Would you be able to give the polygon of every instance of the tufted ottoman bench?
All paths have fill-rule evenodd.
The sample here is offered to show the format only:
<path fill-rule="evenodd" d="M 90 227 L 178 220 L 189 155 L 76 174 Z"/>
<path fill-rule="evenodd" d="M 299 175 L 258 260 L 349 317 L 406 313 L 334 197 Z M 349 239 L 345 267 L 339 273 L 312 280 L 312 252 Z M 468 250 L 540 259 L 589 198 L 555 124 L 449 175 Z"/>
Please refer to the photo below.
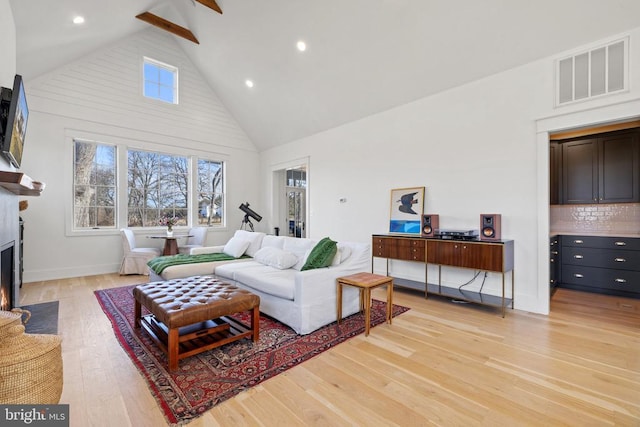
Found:
<path fill-rule="evenodd" d="M 194 277 L 142 284 L 135 287 L 133 293 L 135 300 L 135 317 L 136 327 L 142 327 L 168 356 L 169 370 L 177 370 L 179 360 L 240 339 L 251 336 L 254 342 L 259 339 L 259 311 L 260 297 L 249 292 L 211 276 L 194 276 Z M 245 311 L 251 311 L 251 323 L 250 327 L 241 322 L 226 316 Z M 143 305 L 151 314 L 142 316 Z"/>

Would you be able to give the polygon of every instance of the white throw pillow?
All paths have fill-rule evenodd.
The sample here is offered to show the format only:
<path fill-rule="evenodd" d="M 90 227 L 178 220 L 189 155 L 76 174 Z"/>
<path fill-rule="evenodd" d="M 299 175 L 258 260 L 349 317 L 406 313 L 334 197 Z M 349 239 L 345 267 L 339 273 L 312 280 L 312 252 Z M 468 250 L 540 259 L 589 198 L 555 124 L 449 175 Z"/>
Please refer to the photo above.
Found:
<path fill-rule="evenodd" d="M 225 245 L 223 249 L 224 253 L 235 258 L 238 258 L 242 256 L 250 245 L 250 241 L 235 237 L 232 237 Z"/>
<path fill-rule="evenodd" d="M 293 268 L 296 270 L 300 271 L 303 266 L 310 251 L 314 247 L 317 242 L 314 240 L 306 238 L 296 238 L 285 236 L 283 238 L 284 242 L 283 249 L 293 253 L 298 257 L 298 261 Z"/>
<path fill-rule="evenodd" d="M 340 264 L 346 260 L 351 254 L 351 248 L 347 246 L 341 245 L 339 242 L 337 245 L 337 251 L 331 264 L 331 266 L 336 266 Z"/>
<path fill-rule="evenodd" d="M 298 261 L 292 268 L 298 271 L 301 271 L 303 266 L 304 266 L 312 250 L 312 248 L 306 250 L 303 256 L 298 258 Z"/>
<path fill-rule="evenodd" d="M 256 252 L 260 249 L 262 240 L 265 236 L 265 233 L 259 232 L 252 232 L 244 230 L 237 230 L 233 236 L 238 238 L 249 242 L 249 246 L 246 250 L 246 254 L 254 258 Z"/>
<path fill-rule="evenodd" d="M 288 269 L 295 265 L 298 261 L 298 257 L 294 254 L 288 251 L 273 247 L 263 247 L 255 253 L 254 260 L 268 266 L 280 269 Z"/>

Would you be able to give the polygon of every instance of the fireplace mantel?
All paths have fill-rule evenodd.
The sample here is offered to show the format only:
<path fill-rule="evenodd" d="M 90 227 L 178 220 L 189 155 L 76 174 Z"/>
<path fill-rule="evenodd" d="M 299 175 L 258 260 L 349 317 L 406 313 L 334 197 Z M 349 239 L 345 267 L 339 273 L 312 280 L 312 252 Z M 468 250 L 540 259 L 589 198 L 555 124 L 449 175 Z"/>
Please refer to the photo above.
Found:
<path fill-rule="evenodd" d="M 32 196 L 40 196 L 44 188 L 43 184 L 33 180 L 25 174 L 20 172 L 0 171 L 0 186 L 17 195 Z"/>

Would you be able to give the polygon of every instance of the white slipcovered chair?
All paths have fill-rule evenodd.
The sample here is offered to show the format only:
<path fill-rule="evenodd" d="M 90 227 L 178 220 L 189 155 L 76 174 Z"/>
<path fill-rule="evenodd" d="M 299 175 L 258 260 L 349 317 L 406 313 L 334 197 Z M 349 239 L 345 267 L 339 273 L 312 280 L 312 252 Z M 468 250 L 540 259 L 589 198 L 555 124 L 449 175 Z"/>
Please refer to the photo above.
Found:
<path fill-rule="evenodd" d="M 190 254 L 191 248 L 197 248 L 205 246 L 208 229 L 207 227 L 200 226 L 189 229 L 188 234 L 193 237 L 189 237 L 184 245 L 178 245 L 178 252 L 182 254 Z"/>
<path fill-rule="evenodd" d="M 122 242 L 124 255 L 121 266 L 120 275 L 135 274 L 149 275 L 147 264 L 148 261 L 156 257 L 160 256 L 162 252 L 160 248 L 144 247 L 137 247 L 134 232 L 129 229 L 121 229 Z"/>

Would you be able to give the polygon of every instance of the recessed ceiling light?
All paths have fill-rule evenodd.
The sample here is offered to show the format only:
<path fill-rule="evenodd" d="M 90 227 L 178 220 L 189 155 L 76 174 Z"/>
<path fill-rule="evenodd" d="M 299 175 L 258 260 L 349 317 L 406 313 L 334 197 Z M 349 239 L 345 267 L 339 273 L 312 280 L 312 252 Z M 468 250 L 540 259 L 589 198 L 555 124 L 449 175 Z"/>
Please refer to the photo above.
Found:
<path fill-rule="evenodd" d="M 245 82 L 245 85 L 250 88 L 252 88 L 254 86 L 254 82 L 251 80 L 247 79 Z"/>
<path fill-rule="evenodd" d="M 85 22 L 85 18 L 82 16 L 77 16 L 73 18 L 73 23 L 76 24 L 83 24 Z"/>
<path fill-rule="evenodd" d="M 306 50 L 306 43 L 303 41 L 298 41 L 296 45 L 298 50 L 302 52 Z"/>

